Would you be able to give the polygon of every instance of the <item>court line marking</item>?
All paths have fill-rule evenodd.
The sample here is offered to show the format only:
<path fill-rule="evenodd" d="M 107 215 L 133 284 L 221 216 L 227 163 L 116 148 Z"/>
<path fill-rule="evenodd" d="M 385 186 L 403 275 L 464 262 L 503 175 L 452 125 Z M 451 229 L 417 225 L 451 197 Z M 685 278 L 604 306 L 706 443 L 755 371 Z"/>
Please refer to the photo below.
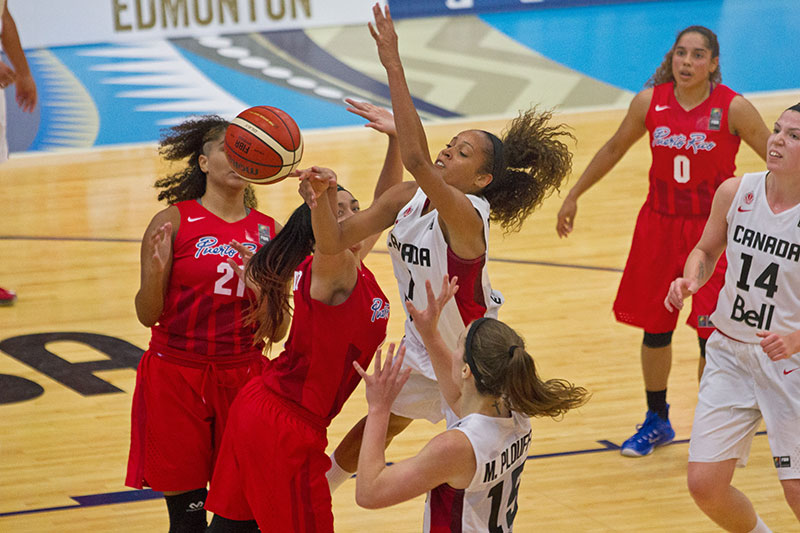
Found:
<path fill-rule="evenodd" d="M 619 273 L 623 272 L 622 268 L 564 263 L 545 261 L 515 259 L 495 257 L 490 257 L 488 261 L 491 262 L 517 264 L 543 266 L 589 270 Z M 122 243 L 139 243 L 142 241 L 137 238 L 107 238 L 63 237 L 41 236 L 26 236 L 0 235 L 0 241 L 5 240 L 13 240 L 52 241 L 75 242 L 99 242 Z M 383 254 L 385 255 L 389 253 L 387 250 L 374 250 L 370 253 Z"/>
<path fill-rule="evenodd" d="M 76 504 L 53 507 L 32 509 L 0 513 L 0 518 L 13 516 L 82 508 L 159 499 L 163 497 L 163 493 L 149 489 L 129 490 L 80 496 L 71 496 L 70 498 L 76 501 Z M 620 446 L 608 440 L 597 440 L 603 447 L 580 450 L 531 455 L 526 458 L 526 462 L 532 460 L 607 452 L 618 451 Z M 668 446 L 689 443 L 689 439 L 673 440 Z M 766 435 L 766 431 L 759 431 L 755 435 Z M 394 464 L 388 461 L 387 465 Z M 355 473 L 351 478 L 355 477 Z"/>

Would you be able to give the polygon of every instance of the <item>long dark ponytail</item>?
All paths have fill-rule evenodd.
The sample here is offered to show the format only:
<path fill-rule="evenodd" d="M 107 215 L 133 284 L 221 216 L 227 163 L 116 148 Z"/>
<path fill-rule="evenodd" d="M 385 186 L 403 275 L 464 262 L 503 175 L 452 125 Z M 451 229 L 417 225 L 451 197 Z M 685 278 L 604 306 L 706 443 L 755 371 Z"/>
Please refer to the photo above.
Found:
<path fill-rule="evenodd" d="M 307 204 L 301 204 L 292 214 L 280 232 L 267 244 L 259 249 L 252 257 L 248 263 L 245 276 L 259 288 L 259 295 L 256 304 L 248 315 L 248 323 L 258 323 L 255 339 L 263 339 L 269 349 L 274 342 L 278 341 L 277 335 L 285 318 L 291 310 L 289 299 L 291 289 L 290 284 L 295 268 L 313 251 L 315 242 L 311 221 L 311 213 Z"/>

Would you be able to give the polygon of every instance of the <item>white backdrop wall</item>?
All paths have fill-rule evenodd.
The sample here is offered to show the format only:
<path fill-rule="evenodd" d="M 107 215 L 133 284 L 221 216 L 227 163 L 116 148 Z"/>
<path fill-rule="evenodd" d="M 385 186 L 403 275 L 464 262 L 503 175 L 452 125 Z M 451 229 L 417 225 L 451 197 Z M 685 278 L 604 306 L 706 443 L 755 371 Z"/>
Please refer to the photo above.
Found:
<path fill-rule="evenodd" d="M 193 36 L 271 31 L 335 25 L 364 24 L 371 19 L 371 7 L 377 0 L 8 0 L 8 8 L 15 20 L 25 48 L 36 48 L 93 43 L 144 40 Z"/>

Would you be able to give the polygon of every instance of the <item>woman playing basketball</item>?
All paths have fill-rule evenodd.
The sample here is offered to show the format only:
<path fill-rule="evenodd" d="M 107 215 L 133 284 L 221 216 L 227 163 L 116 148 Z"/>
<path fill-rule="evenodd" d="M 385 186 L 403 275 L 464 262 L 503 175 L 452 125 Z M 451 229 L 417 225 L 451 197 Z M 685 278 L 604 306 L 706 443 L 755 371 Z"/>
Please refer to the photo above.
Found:
<path fill-rule="evenodd" d="M 746 174 L 722 183 L 715 195 L 709 218 L 700 240 L 688 256 L 682 276 L 672 282 L 664 302 L 667 309 L 682 308 L 684 300 L 707 282 L 717 259 L 724 250 L 728 260 L 724 285 L 712 318 L 717 328 L 708 343 L 708 361 L 701 382 L 689 446 L 688 487 L 695 501 L 702 511 L 724 529 L 733 532 L 770 533 L 769 529 L 758 516 L 750 500 L 731 484 L 735 467 L 746 465 L 752 441 L 763 417 L 776 471 L 786 499 L 796 517 L 800 521 L 800 267 L 800 103 L 785 110 L 777 120 L 767 145 L 767 171 Z"/>
<path fill-rule="evenodd" d="M 283 353 L 267 363 L 262 375 L 252 379 L 243 389 L 232 406 L 206 507 L 215 513 L 209 532 L 256 531 L 334 531 L 331 498 L 325 474 L 331 464 L 326 454 L 326 428 L 360 381 L 352 362 L 367 366 L 385 337 L 390 304 L 362 260 L 369 248 L 360 242 L 335 253 L 327 253 L 321 226 L 335 226 L 358 211 L 358 203 L 349 192 L 337 187 L 335 174 L 328 169 L 313 167 L 299 172 L 306 192 L 312 191 L 308 181 L 319 182 L 320 193 L 297 209 L 278 236 L 249 259 L 244 277 L 258 289 L 259 303 L 252 316 L 259 321 L 258 335 L 274 343 L 293 299 L 293 318 Z"/>
<path fill-rule="evenodd" d="M 497 222 L 508 231 L 518 230 L 525 219 L 563 180 L 571 169 L 571 154 L 560 138 L 570 136 L 562 127 L 549 125 L 550 114 L 528 111 L 513 121 L 503 140 L 488 132 L 477 130 L 462 131 L 431 161 L 426 137 L 409 92 L 398 50 L 396 33 L 387 7 L 384 13 L 377 4 L 373 9 L 375 24 L 369 26 L 388 77 L 398 141 L 403 164 L 415 179 L 394 186 L 367 209 L 344 221 L 325 242 L 335 244 L 331 251 L 341 250 L 365 237 L 393 226 L 388 238 L 388 245 L 402 299 L 423 308 L 426 304 L 425 280 L 440 280 L 446 274 L 459 277 L 462 290 L 442 311 L 439 329 L 450 349 L 454 350 L 464 325 L 481 316 L 494 316 L 503 299 L 491 289 L 486 268 L 488 249 L 489 221 Z M 405 325 L 405 365 L 413 369 L 408 382 L 393 406 L 388 433 L 389 440 L 401 431 L 414 419 L 423 418 L 436 422 L 443 418 L 443 407 L 433 368 L 419 334 L 411 320 L 407 319 Z M 333 490 L 355 471 L 364 423 L 363 419 L 345 437 L 334 453 L 329 479 Z"/>
<path fill-rule="evenodd" d="M 520 336 L 503 322 L 487 317 L 478 318 L 462 331 L 457 351 L 450 350 L 436 326 L 442 309 L 456 291 L 456 279 L 444 278 L 439 296 L 433 294 L 430 282 L 426 282 L 428 307 L 421 312 L 409 303 L 409 311 L 428 350 L 442 394 L 457 418 L 446 431 L 436 436 L 415 456 L 387 467 L 385 460 L 384 445 L 392 405 L 410 370 L 400 371 L 404 348 L 400 348 L 397 362 L 392 361 L 392 347 L 382 368 L 378 353 L 372 376 L 357 367 L 365 381 L 369 410 L 359 457 L 355 496 L 359 505 L 370 508 L 386 507 L 428 492 L 423 531 L 427 533 L 511 531 L 518 506 L 517 495 L 531 437 L 530 416 L 558 417 L 586 402 L 586 390 L 559 379 L 541 380 Z"/>
<path fill-rule="evenodd" d="M 673 441 L 674 432 L 669 421 L 666 393 L 672 358 L 671 340 L 679 313 L 666 311 L 660 303 L 671 280 L 680 273 L 686 256 L 700 237 L 717 186 L 735 173 L 735 158 L 741 138 L 763 158 L 769 130 L 751 103 L 721 83 L 718 37 L 710 30 L 701 26 L 690 26 L 679 33 L 674 44 L 644 90 L 635 96 L 623 121 L 615 134 L 597 153 L 566 197 L 558 214 L 557 233 L 564 238 L 572 231 L 579 197 L 608 173 L 638 139 L 649 131 L 652 162 L 649 174 L 650 187 L 648 197 L 639 214 L 628 258 L 614 305 L 616 320 L 644 329 L 641 358 L 648 408 L 645 421 L 634 435 L 622 443 L 621 454 L 633 457 L 648 455 L 657 447 Z M 704 365 L 705 343 L 713 328 L 708 318 L 715 306 L 725 267 L 723 260 L 704 290 L 694 296 L 692 310 L 687 323 L 697 331 L 700 347 L 699 373 Z"/>
<path fill-rule="evenodd" d="M 126 485 L 136 488 L 149 487 L 164 492 L 170 519 L 170 531 L 205 531 L 206 519 L 203 504 L 231 402 L 250 375 L 261 373 L 263 343 L 255 342 L 255 329 L 242 323 L 250 305 L 250 296 L 227 261 L 239 254 L 227 244 L 234 239 L 242 243 L 241 252 L 248 255 L 274 238 L 279 225 L 270 217 L 255 210 L 256 202 L 252 187 L 231 170 L 223 149 L 227 121 L 213 115 L 187 121 L 171 129 L 160 142 L 160 152 L 167 161 L 188 161 L 184 169 L 156 181 L 160 200 L 166 200 L 169 206 L 155 215 L 144 234 L 141 250 L 141 285 L 135 299 L 138 320 L 153 330 L 150 345 L 139 364 L 132 408 L 131 439 Z"/>

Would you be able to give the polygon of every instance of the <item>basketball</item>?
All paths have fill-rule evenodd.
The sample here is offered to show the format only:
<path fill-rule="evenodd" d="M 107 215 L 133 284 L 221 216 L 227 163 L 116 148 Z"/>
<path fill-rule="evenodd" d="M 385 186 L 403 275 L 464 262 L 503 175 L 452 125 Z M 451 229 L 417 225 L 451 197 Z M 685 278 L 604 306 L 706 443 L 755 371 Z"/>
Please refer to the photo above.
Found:
<path fill-rule="evenodd" d="M 301 133 L 295 121 L 285 112 L 278 108 L 267 106 L 256 106 L 247 109 L 238 114 L 227 128 L 225 138 L 225 150 L 227 158 L 234 171 L 247 181 L 257 184 L 270 184 L 280 182 L 299 165 L 303 152 L 303 141 Z"/>

